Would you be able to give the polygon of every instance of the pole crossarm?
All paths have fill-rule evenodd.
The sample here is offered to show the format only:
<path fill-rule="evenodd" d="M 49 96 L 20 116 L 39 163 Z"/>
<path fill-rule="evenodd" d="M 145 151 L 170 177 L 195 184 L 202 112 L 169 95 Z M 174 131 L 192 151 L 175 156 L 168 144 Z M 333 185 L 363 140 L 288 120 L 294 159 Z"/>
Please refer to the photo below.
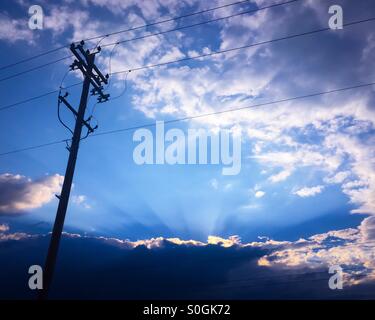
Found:
<path fill-rule="evenodd" d="M 78 113 L 71 105 L 66 99 L 65 97 L 60 95 L 59 98 L 60 102 L 64 103 L 66 106 L 75 116 L 76 118 L 78 115 Z M 97 127 L 92 128 L 90 124 L 87 121 L 89 120 L 83 120 L 82 123 L 86 126 L 90 133 L 94 132 L 94 131 Z"/>
<path fill-rule="evenodd" d="M 92 95 L 99 95 L 98 99 L 98 103 L 107 102 L 110 96 L 111 95 L 103 93 L 103 88 L 102 84 L 108 84 L 109 75 L 104 76 L 97 66 L 93 65 L 89 71 L 88 60 L 91 54 L 93 56 L 101 51 L 101 47 L 98 47 L 96 52 L 90 53 L 89 50 L 84 50 L 83 46 L 84 42 L 83 41 L 77 45 L 73 43 L 70 48 L 73 54 L 76 58 L 71 66 L 70 65 L 71 70 L 75 70 L 79 69 L 83 75 L 89 77 L 91 85 L 94 87 L 91 92 Z"/>

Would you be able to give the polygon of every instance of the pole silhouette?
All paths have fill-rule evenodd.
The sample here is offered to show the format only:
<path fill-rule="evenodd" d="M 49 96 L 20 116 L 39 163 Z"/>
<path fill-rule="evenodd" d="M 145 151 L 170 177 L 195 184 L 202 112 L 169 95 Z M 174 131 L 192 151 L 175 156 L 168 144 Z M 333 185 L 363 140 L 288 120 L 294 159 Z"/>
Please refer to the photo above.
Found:
<path fill-rule="evenodd" d="M 83 126 L 87 127 L 88 134 L 93 132 L 98 127 L 92 128 L 87 120 L 85 120 L 85 114 L 88 98 L 90 91 L 90 87 L 93 86 L 91 93 L 93 95 L 98 95 L 98 103 L 108 101 L 109 94 L 104 94 L 103 91 L 102 83 L 108 84 L 108 75 L 104 77 L 95 64 L 95 55 L 101 51 L 99 46 L 96 52 L 91 53 L 83 48 L 84 42 L 82 41 L 79 45 L 72 44 L 70 48 L 76 58 L 74 62 L 71 66 L 71 70 L 80 70 L 84 76 L 84 80 L 80 100 L 78 112 L 71 106 L 66 99 L 67 95 L 63 96 L 59 95 L 59 102 L 64 104 L 75 116 L 76 120 L 73 135 L 71 141 L 71 146 L 67 148 L 69 152 L 69 156 L 62 188 L 61 195 L 58 196 L 59 202 L 50 242 L 43 272 L 43 288 L 39 293 L 39 299 L 43 300 L 48 298 L 49 293 L 53 278 L 61 236 L 63 228 L 67 209 L 71 190 Z"/>

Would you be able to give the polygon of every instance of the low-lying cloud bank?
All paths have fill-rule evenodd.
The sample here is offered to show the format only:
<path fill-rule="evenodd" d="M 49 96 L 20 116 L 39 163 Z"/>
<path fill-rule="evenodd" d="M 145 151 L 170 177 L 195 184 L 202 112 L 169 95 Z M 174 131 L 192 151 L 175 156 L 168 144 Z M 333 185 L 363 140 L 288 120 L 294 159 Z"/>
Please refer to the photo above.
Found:
<path fill-rule="evenodd" d="M 334 265 L 339 265 L 343 268 L 344 276 L 347 285 L 353 285 L 370 281 L 375 281 L 375 217 L 372 216 L 365 219 L 358 228 L 351 228 L 329 232 L 312 236 L 306 239 L 301 238 L 297 241 L 277 241 L 270 239 L 263 239 L 263 241 L 256 242 L 242 243 L 238 236 L 232 236 L 227 239 L 215 236 L 209 236 L 207 242 L 203 242 L 194 240 L 184 240 L 177 238 L 165 238 L 161 237 L 144 240 L 132 241 L 101 237 L 99 239 L 119 246 L 132 249 L 143 246 L 149 249 L 161 248 L 168 244 L 192 246 L 200 246 L 217 245 L 222 247 L 255 248 L 263 249 L 271 253 L 265 255 L 258 260 L 258 265 L 269 268 L 298 269 L 314 269 L 328 268 Z M 81 237 L 80 235 L 66 235 Z"/>
<path fill-rule="evenodd" d="M 271 253 L 264 256 L 258 260 L 259 265 L 274 268 L 284 268 L 291 269 L 304 268 L 315 269 L 324 266 L 340 265 L 343 269 L 345 282 L 349 285 L 353 285 L 371 281 L 375 281 L 375 239 L 374 235 L 375 223 L 375 217 L 372 216 L 365 219 L 358 228 L 352 228 L 335 231 L 330 231 L 326 233 L 315 235 L 307 239 L 301 239 L 295 242 L 291 242 L 281 248 L 277 249 Z"/>
<path fill-rule="evenodd" d="M 296 241 L 277 241 L 261 237 L 259 241 L 246 243 L 242 243 L 238 236 L 232 236 L 226 239 L 216 236 L 209 236 L 206 242 L 194 240 L 185 240 L 178 238 L 168 238 L 160 237 L 142 240 L 132 241 L 125 239 L 89 236 L 80 234 L 64 233 L 66 239 L 75 239 L 93 241 L 128 251 L 144 248 L 150 251 L 172 247 L 197 248 L 219 247 L 225 249 L 241 250 L 246 249 L 260 250 L 260 254 L 256 261 L 257 267 L 280 272 L 290 271 L 295 272 L 314 272 L 318 270 L 325 270 L 334 265 L 339 265 L 343 268 L 345 284 L 349 286 L 366 283 L 371 283 L 375 281 L 375 217 L 371 216 L 364 219 L 359 228 L 349 228 L 315 235 L 306 239 L 302 238 Z M 47 237 L 44 235 L 30 235 L 22 232 L 12 233 L 8 225 L 2 224 L 0 228 L 0 243 L 12 240 L 23 240 Z"/>

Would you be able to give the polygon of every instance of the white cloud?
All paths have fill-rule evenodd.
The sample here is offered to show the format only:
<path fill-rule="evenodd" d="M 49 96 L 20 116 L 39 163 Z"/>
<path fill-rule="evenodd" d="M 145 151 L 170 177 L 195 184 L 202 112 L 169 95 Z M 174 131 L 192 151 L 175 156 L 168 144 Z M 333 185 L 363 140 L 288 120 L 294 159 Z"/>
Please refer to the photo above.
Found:
<path fill-rule="evenodd" d="M 258 191 L 255 193 L 255 197 L 258 198 L 262 198 L 266 193 L 263 191 Z"/>
<path fill-rule="evenodd" d="M 285 180 L 291 175 L 292 171 L 293 170 L 283 170 L 277 174 L 271 176 L 267 179 L 269 180 L 273 183 L 275 183 L 280 182 Z"/>
<path fill-rule="evenodd" d="M 350 175 L 351 174 L 350 171 L 341 171 L 337 173 L 334 176 L 325 178 L 324 180 L 326 183 L 339 184 L 343 183 Z"/>
<path fill-rule="evenodd" d="M 217 236 L 209 236 L 207 242 L 207 244 L 214 245 L 220 245 L 224 247 L 230 247 L 236 245 L 241 245 L 240 237 L 236 236 L 231 236 L 227 239 L 222 238 Z"/>
<path fill-rule="evenodd" d="M 359 207 L 351 212 L 356 213 L 365 213 L 375 215 L 375 156 L 374 139 L 372 138 L 362 141 L 355 137 L 345 135 L 341 133 L 335 133 L 327 136 L 325 143 L 330 146 L 335 148 L 338 152 L 350 158 L 350 167 L 353 177 L 350 181 L 346 182 L 342 185 L 342 189 L 345 194 L 349 196 L 351 202 L 357 205 Z"/>
<path fill-rule="evenodd" d="M 253 158 L 264 164 L 274 167 L 281 167 L 285 169 L 279 175 L 273 176 L 271 179 L 277 180 L 282 179 L 286 179 L 292 172 L 292 170 L 298 167 L 308 167 L 319 166 L 322 170 L 331 171 L 336 169 L 340 164 L 340 158 L 336 155 L 326 155 L 319 151 L 320 147 L 319 146 L 299 145 L 298 148 L 294 148 L 289 151 L 279 151 L 265 152 L 265 153 L 253 156 Z"/>
<path fill-rule="evenodd" d="M 165 53 L 161 59 L 160 58 L 159 63 L 163 63 L 175 60 L 178 60 L 184 58 L 185 56 L 178 48 L 174 47 L 169 50 L 169 51 Z"/>
<path fill-rule="evenodd" d="M 27 21 L 25 20 L 13 19 L 5 15 L 0 15 L 0 40 L 4 40 L 9 42 L 14 43 L 18 41 L 25 41 L 30 44 L 32 44 L 34 39 L 33 38 L 33 32 L 28 27 Z"/>
<path fill-rule="evenodd" d="M 12 233 L 8 234 L 4 233 L 0 233 L 0 241 L 9 241 L 11 240 L 16 241 L 25 239 L 33 237 L 25 233 Z"/>
<path fill-rule="evenodd" d="M 10 229 L 8 224 L 0 224 L 0 243 L 1 241 L 20 240 L 28 238 L 36 237 L 37 236 L 32 236 L 25 233 L 19 233 L 21 232 L 13 233 L 7 233 Z"/>
<path fill-rule="evenodd" d="M 214 178 L 215 179 L 210 180 L 210 185 L 213 189 L 217 190 L 219 186 L 219 184 L 218 180 Z"/>
<path fill-rule="evenodd" d="M 299 196 L 300 197 L 312 197 L 322 192 L 324 188 L 323 186 L 319 185 L 320 186 L 310 187 L 305 187 L 294 192 L 292 193 Z"/>
<path fill-rule="evenodd" d="M 298 241 L 285 244 L 270 254 L 259 259 L 258 264 L 266 267 L 315 269 L 316 268 L 327 268 L 332 265 L 339 265 L 343 267 L 344 275 L 344 285 L 353 285 L 369 281 L 375 281 L 375 225 L 373 217 L 365 219 L 359 228 L 353 229 L 353 228 L 327 232 L 327 233 L 315 235 L 307 239 L 302 239 Z"/>
<path fill-rule="evenodd" d="M 363 166 L 365 157 L 370 158 L 375 147 L 364 144 L 359 140 L 349 144 L 350 139 L 361 133 L 368 132 L 375 126 L 375 112 L 371 108 L 370 91 L 353 92 L 349 95 L 343 93 L 250 109 L 198 119 L 190 122 L 190 126 L 227 127 L 237 123 L 248 133 L 248 139 L 254 143 L 252 158 L 269 172 L 276 172 L 267 179 L 272 183 L 284 182 L 293 172 L 298 179 L 298 169 L 322 171 L 326 176 L 322 178 L 321 184 L 340 184 L 364 178 L 375 171 L 372 165 Z M 277 46 L 260 46 L 255 49 L 239 51 L 229 54 L 213 56 L 204 63 L 185 66 L 173 65 L 136 74 L 131 74 L 130 79 L 135 93 L 132 97 L 133 107 L 152 119 L 172 115 L 177 118 L 193 116 L 204 113 L 209 113 L 266 102 L 295 95 L 328 90 L 340 85 L 340 75 L 325 78 L 318 72 L 310 72 L 314 68 L 308 64 L 301 65 L 290 74 L 283 66 L 296 64 L 290 52 Z M 290 30 L 288 27 L 303 13 L 295 6 L 286 6 L 278 9 L 284 11 L 286 17 L 296 17 L 296 19 L 282 18 L 272 10 L 261 11 L 251 16 L 238 17 L 218 24 L 220 31 L 220 48 L 236 47 L 243 44 L 272 38 Z M 189 39 L 191 46 L 186 54 L 180 48 L 181 39 L 188 38 L 187 33 L 178 39 L 172 38 L 166 46 L 161 36 L 161 43 L 150 37 L 151 45 L 148 40 L 139 51 L 135 48 L 126 49 L 120 48 L 113 62 L 116 70 L 126 69 L 129 65 L 138 65 L 162 61 L 170 54 L 177 58 L 185 54 L 190 56 L 202 51 L 206 45 L 195 46 L 194 39 Z M 372 183 L 368 187 L 354 190 L 343 189 L 353 203 L 357 204 L 359 212 L 375 212 L 375 204 L 370 200 L 375 188 Z M 306 9 L 311 15 L 310 19 L 316 19 L 322 11 L 322 6 L 309 4 Z M 371 49 L 368 37 L 361 36 L 362 45 Z M 342 139 L 347 140 L 345 147 L 341 140 L 334 137 L 341 130 Z M 227 15 L 237 9 L 231 7 L 224 10 Z M 299 48 L 297 42 L 293 48 L 298 53 Z M 359 149 L 363 150 L 362 156 L 358 157 Z M 342 169 L 347 163 L 351 163 L 348 168 Z M 362 52 L 363 48 L 359 46 L 358 50 Z M 309 78 L 304 76 L 309 71 Z M 285 78 L 289 79 L 286 85 Z"/>
<path fill-rule="evenodd" d="M 233 189 L 233 184 L 231 183 L 227 183 L 226 185 L 225 183 L 224 190 L 228 191 Z"/>
<path fill-rule="evenodd" d="M 9 226 L 6 224 L 0 224 L 0 232 L 5 232 L 9 230 Z"/>
<path fill-rule="evenodd" d="M 278 248 L 284 245 L 289 244 L 289 242 L 280 241 L 276 241 L 271 239 L 266 239 L 265 241 L 257 242 L 242 243 L 240 237 L 237 235 L 229 236 L 228 238 L 224 238 L 219 236 L 209 235 L 206 242 L 194 240 L 185 240 L 178 238 L 168 238 L 160 237 L 148 239 L 144 239 L 135 241 L 131 241 L 126 239 L 111 238 L 99 236 L 100 237 L 93 237 L 85 235 L 75 234 L 68 233 L 64 232 L 64 236 L 75 238 L 93 238 L 97 239 L 119 246 L 131 249 L 136 248 L 140 246 L 144 246 L 150 249 L 161 248 L 170 243 L 177 245 L 196 246 L 201 246 L 216 245 L 227 248 L 235 246 L 241 248 L 251 247 L 272 249 L 273 248 Z"/>
<path fill-rule="evenodd" d="M 370 216 L 363 220 L 359 228 L 361 232 L 362 240 L 365 242 L 371 243 L 375 241 L 375 218 L 374 216 Z"/>
<path fill-rule="evenodd" d="M 92 208 L 90 204 L 89 204 L 86 196 L 84 195 L 75 195 L 73 196 L 72 197 L 72 202 L 78 206 L 80 206 L 84 208 L 85 209 L 90 209 Z"/>
<path fill-rule="evenodd" d="M 208 236 L 207 242 L 205 242 L 194 240 L 185 240 L 178 238 L 168 238 L 160 237 L 140 240 L 134 241 L 118 239 L 119 238 L 95 237 L 95 238 L 115 245 L 131 249 L 136 248 L 140 246 L 144 246 L 149 249 L 152 249 L 164 247 L 166 243 L 169 243 L 177 245 L 196 246 L 218 245 L 226 248 L 234 246 L 242 246 L 239 236 L 231 236 L 227 238 L 223 238 L 218 236 Z M 92 238 L 92 237 L 80 235 L 81 234 L 72 234 L 63 232 L 66 237 L 81 238 Z"/>
<path fill-rule="evenodd" d="M 56 37 L 67 31 L 71 29 L 71 35 L 68 40 L 70 42 L 97 36 L 98 34 L 102 34 L 104 30 L 108 27 L 99 20 L 95 20 L 91 19 L 89 11 L 73 9 L 67 6 L 53 6 L 49 13 L 44 18 L 44 29 L 52 31 L 54 37 Z"/>
<path fill-rule="evenodd" d="M 9 214 L 21 212 L 41 207 L 55 198 L 55 194 L 60 193 L 63 181 L 63 176 L 57 174 L 52 176 L 48 176 L 34 181 L 22 175 L 15 175 L 8 173 L 0 175 L 0 214 Z"/>

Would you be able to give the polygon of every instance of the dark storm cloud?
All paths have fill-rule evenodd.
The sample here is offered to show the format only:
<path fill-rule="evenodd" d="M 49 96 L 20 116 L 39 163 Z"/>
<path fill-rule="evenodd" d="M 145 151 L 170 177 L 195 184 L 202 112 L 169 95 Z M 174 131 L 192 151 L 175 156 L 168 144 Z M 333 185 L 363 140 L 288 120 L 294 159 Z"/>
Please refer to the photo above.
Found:
<path fill-rule="evenodd" d="M 51 294 L 51 298 L 88 299 L 240 299 L 272 299 L 281 298 L 286 299 L 364 298 L 374 297 L 374 285 L 366 284 L 346 288 L 340 291 L 333 291 L 328 288 L 329 274 L 325 268 L 277 269 L 259 266 L 258 262 L 261 257 L 272 251 L 274 246 L 284 246 L 288 243 L 270 244 L 264 247 L 236 244 L 236 239 L 215 239 L 216 244 L 204 244 L 193 241 L 169 240 L 161 238 L 140 242 L 120 241 L 116 239 L 81 237 L 81 235 L 65 234 L 62 243 L 55 280 Z M 33 298 L 34 294 L 26 286 L 28 278 L 27 270 L 30 265 L 43 263 L 48 244 L 49 237 L 44 236 L 26 240 L 0 242 L 0 261 L 18 261 L 12 264 L 1 264 L 0 271 L 0 298 Z"/>

